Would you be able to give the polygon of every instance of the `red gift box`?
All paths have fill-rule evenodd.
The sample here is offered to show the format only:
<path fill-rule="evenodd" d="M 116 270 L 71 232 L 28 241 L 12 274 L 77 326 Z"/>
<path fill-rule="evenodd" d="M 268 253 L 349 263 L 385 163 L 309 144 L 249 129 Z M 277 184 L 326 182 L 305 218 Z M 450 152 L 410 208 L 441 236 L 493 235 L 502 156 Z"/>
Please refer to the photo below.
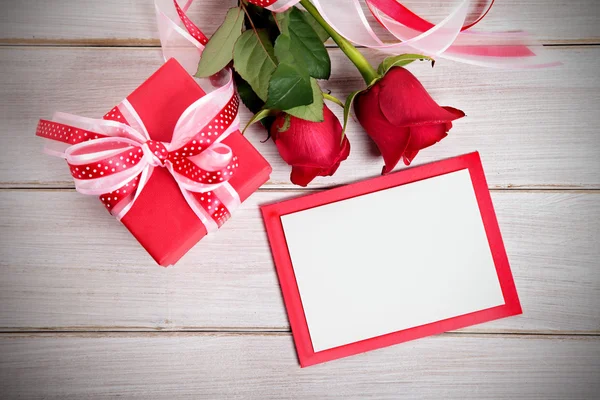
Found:
<path fill-rule="evenodd" d="M 173 176 L 166 168 L 154 168 L 152 175 L 131 207 L 121 221 L 160 266 L 169 266 L 175 263 L 201 239 L 207 234 L 207 229 L 190 207 Z M 203 90 L 175 59 L 170 59 L 127 98 L 143 122 L 152 141 L 170 142 L 177 122 L 184 111 L 193 103 L 205 95 Z M 272 170 L 269 164 L 239 131 L 235 131 L 220 142 L 229 146 L 239 161 L 239 167 L 228 182 L 238 194 L 242 203 L 263 184 L 268 180 Z M 110 111 L 104 119 L 110 119 Z"/>

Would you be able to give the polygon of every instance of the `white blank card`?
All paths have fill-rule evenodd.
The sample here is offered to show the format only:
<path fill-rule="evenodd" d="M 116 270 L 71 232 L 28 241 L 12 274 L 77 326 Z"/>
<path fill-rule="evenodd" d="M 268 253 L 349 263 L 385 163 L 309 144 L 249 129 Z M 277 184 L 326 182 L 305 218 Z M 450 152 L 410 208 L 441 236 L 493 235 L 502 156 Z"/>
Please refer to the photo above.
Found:
<path fill-rule="evenodd" d="M 458 171 L 281 216 L 281 220 L 313 348 L 316 352 L 490 308 L 505 303 L 468 169 Z"/>

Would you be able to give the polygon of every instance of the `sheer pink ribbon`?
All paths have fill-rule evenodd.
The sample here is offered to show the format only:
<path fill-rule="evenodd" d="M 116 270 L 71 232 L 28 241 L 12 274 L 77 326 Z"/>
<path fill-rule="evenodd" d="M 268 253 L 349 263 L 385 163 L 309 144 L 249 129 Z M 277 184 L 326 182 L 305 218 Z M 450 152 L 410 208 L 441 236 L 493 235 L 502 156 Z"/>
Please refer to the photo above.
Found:
<path fill-rule="evenodd" d="M 395 0 L 310 0 L 323 17 L 336 31 L 356 45 L 373 48 L 389 54 L 416 53 L 481 66 L 501 68 L 537 68 L 561 65 L 543 51 L 542 46 L 536 46 L 535 52 L 530 46 L 537 44 L 525 32 L 498 32 L 486 33 L 467 30 L 483 18 L 491 6 L 493 0 L 475 22 L 467 23 L 471 0 L 463 0 L 451 14 L 438 24 L 434 25 L 416 15 Z M 363 9 L 364 4 L 377 21 L 399 41 L 387 44 L 376 34 Z M 277 9 L 284 10 L 297 3 L 297 0 L 252 0 L 254 4 L 267 3 L 266 7 L 274 11 Z"/>

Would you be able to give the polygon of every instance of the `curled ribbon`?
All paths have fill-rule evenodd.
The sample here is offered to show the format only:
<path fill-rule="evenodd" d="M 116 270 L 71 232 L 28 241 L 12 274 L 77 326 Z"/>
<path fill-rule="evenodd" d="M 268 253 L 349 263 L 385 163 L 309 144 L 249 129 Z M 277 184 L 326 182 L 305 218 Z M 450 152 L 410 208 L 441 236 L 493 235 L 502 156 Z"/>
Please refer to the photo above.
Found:
<path fill-rule="evenodd" d="M 310 0 L 327 23 L 346 39 L 357 45 L 376 49 L 383 52 L 392 54 L 409 53 L 419 53 L 474 65 L 499 68 L 540 68 L 561 65 L 549 57 L 539 45 L 535 51 L 529 46 L 537 44 L 525 32 L 475 32 L 469 29 L 482 20 L 492 7 L 494 0 L 489 0 L 476 19 L 472 22 L 466 22 L 471 5 L 471 0 L 464 0 L 442 21 L 435 25 L 415 14 L 396 0 Z M 281 12 L 298 3 L 300 0 L 249 0 L 253 3 L 267 8 L 275 12 Z M 386 43 L 376 34 L 363 9 L 364 4 L 378 23 L 396 38 L 396 42 Z"/>
<path fill-rule="evenodd" d="M 101 119 L 92 119 L 64 113 L 56 113 L 52 120 L 39 120 L 36 135 L 48 140 L 45 150 L 48 154 L 65 158 L 68 164 L 78 192 L 89 195 L 98 195 L 110 213 L 120 219 L 130 210 L 157 167 L 166 168 L 177 183 L 188 204 L 209 232 L 216 230 L 230 217 L 232 211 L 240 205 L 239 195 L 229 183 L 240 163 L 229 147 L 221 142 L 228 136 L 239 129 L 239 101 L 234 85 L 231 71 L 226 69 L 209 81 L 205 88 L 209 93 L 192 104 L 182 113 L 175 126 L 171 142 L 167 143 L 151 140 L 143 121 L 128 100 L 123 101 Z M 156 0 L 156 13 L 165 60 L 176 58 L 188 72 L 193 73 L 207 41 L 206 36 L 189 19 L 185 13 L 194 0 L 188 0 L 184 7 L 180 7 L 176 0 Z"/>
<path fill-rule="evenodd" d="M 176 0 L 155 0 L 155 8 L 158 28 L 164 60 L 166 61 L 174 57 L 191 75 L 195 74 L 197 69 L 199 60 L 208 40 L 207 36 L 187 17 L 186 12 L 194 1 L 189 0 L 181 7 Z"/>

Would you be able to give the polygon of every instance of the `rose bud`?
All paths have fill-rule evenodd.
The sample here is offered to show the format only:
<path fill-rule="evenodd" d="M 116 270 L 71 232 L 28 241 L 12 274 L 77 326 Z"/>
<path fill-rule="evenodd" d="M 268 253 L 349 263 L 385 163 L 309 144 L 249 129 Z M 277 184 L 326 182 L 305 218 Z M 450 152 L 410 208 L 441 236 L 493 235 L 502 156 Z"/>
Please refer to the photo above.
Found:
<path fill-rule="evenodd" d="M 354 102 L 355 112 L 360 123 L 379 148 L 385 163 L 381 174 L 390 173 L 402 157 L 405 164 L 409 165 L 419 151 L 436 143 L 445 137 L 452 126 L 451 122 L 466 115 L 460 110 L 449 107 L 441 107 L 434 101 L 414 75 L 404 68 L 394 67 L 380 80 L 368 89 L 357 95 Z"/>
<path fill-rule="evenodd" d="M 346 136 L 342 142 L 342 127 L 338 119 L 328 107 L 324 105 L 324 122 L 313 122 L 279 113 L 271 127 L 270 133 L 283 160 L 292 167 L 290 178 L 292 183 L 302 186 L 306 186 L 317 176 L 332 176 L 342 162 L 348 157 L 350 150 L 350 143 Z M 287 126 L 286 118 L 289 118 L 289 126 L 287 130 L 279 132 Z"/>

